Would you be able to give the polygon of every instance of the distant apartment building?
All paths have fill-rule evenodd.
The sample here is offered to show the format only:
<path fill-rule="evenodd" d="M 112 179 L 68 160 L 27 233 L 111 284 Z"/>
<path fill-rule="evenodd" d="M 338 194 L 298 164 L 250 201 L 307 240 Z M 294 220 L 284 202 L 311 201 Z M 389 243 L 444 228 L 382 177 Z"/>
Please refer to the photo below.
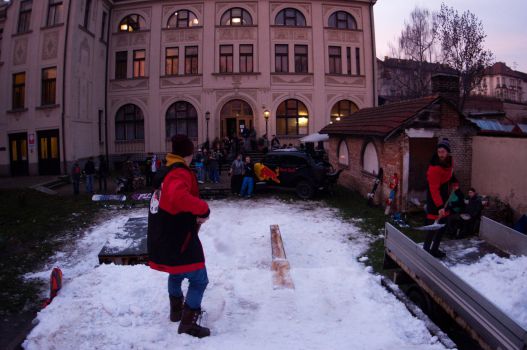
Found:
<path fill-rule="evenodd" d="M 475 95 L 481 95 L 490 97 L 494 97 L 503 101 L 513 103 L 527 103 L 527 73 L 520 72 L 512 69 L 502 62 L 498 62 L 486 69 L 483 77 L 479 85 L 474 90 L 472 94 Z"/>
<path fill-rule="evenodd" d="M 259 136 L 276 134 L 283 142 L 292 142 L 360 109 L 376 105 L 376 94 L 373 7 L 375 0 L 334 1 L 252 1 L 236 2 L 205 0 L 199 2 L 118 0 L 12 0 L 5 9 L 5 16 L 0 16 L 0 26 L 3 30 L 0 45 L 0 83 L 3 92 L 0 96 L 0 175 L 55 174 L 67 172 L 75 160 L 103 154 L 114 160 L 127 156 L 143 157 L 146 152 L 165 153 L 170 147 L 170 137 L 175 134 L 186 134 L 198 144 L 221 137 L 239 135 L 246 128 L 254 128 Z"/>

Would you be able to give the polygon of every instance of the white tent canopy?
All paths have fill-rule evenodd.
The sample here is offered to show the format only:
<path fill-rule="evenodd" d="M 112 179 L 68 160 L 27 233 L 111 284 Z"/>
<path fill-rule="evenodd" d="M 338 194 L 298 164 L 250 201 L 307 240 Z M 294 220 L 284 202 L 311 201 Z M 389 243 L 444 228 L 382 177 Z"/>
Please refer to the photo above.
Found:
<path fill-rule="evenodd" d="M 321 134 L 317 132 L 304 137 L 299 140 L 302 142 L 310 142 L 317 143 L 315 142 L 325 141 L 329 140 L 329 135 L 327 134 Z"/>

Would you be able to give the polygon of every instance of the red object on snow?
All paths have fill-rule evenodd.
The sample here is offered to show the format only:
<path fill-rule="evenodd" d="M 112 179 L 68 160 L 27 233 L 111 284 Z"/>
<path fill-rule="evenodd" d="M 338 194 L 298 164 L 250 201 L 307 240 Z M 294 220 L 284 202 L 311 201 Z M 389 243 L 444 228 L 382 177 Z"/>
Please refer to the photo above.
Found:
<path fill-rule="evenodd" d="M 54 298 L 55 298 L 62 286 L 62 272 L 59 267 L 54 267 L 51 273 L 50 280 L 50 297 L 43 302 L 43 308 L 44 308 L 51 303 Z"/>

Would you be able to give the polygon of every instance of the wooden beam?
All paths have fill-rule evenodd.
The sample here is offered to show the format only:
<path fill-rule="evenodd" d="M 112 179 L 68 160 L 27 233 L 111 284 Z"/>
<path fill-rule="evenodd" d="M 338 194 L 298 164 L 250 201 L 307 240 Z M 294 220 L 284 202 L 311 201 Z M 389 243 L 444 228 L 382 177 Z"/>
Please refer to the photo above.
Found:
<path fill-rule="evenodd" d="M 271 237 L 272 259 L 272 264 L 271 268 L 273 272 L 273 286 L 276 290 L 276 288 L 285 288 L 294 289 L 294 285 L 290 273 L 290 265 L 287 260 L 280 231 L 278 225 L 270 225 Z"/>

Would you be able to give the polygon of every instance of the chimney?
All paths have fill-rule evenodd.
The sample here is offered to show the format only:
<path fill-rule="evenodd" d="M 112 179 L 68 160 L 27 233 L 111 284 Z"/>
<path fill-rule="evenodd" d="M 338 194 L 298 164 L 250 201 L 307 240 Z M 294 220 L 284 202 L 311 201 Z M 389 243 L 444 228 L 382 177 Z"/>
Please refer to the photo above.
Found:
<path fill-rule="evenodd" d="M 459 106 L 460 93 L 459 80 L 459 76 L 450 74 L 439 73 L 435 74 L 431 77 L 432 89 L 432 93 L 437 94 L 445 98 L 450 100 L 455 106 Z"/>

